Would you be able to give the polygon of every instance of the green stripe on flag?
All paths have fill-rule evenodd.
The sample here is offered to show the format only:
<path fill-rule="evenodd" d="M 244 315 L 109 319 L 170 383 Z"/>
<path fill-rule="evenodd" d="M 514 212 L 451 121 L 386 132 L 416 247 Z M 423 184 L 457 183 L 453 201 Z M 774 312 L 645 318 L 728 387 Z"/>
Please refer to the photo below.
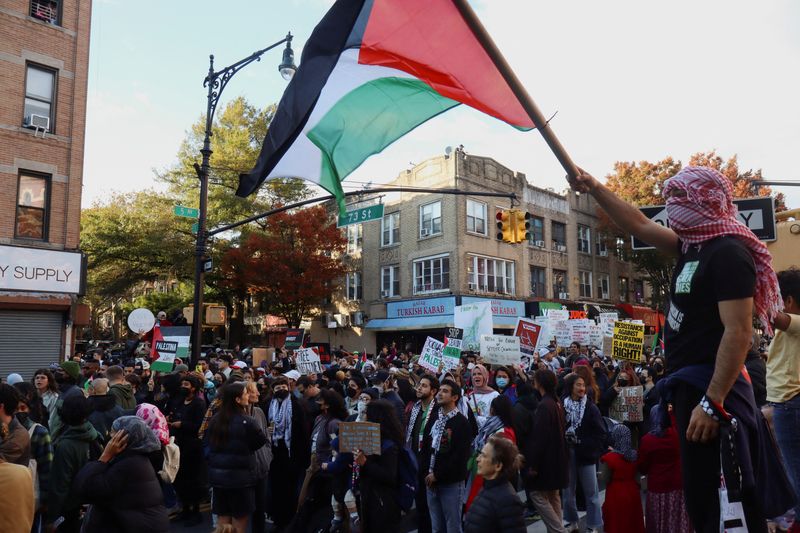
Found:
<path fill-rule="evenodd" d="M 427 84 L 417 79 L 387 77 L 370 81 L 349 92 L 335 104 L 307 134 L 308 138 L 323 152 L 320 185 L 337 197 L 341 212 L 345 203 L 341 181 L 366 160 L 369 156 L 379 153 L 393 142 L 426 121 L 458 105 L 456 101 L 442 96 Z"/>
<path fill-rule="evenodd" d="M 166 372 L 171 372 L 173 369 L 174 361 L 169 361 L 157 360 L 152 362 L 150 367 L 151 371 Z"/>

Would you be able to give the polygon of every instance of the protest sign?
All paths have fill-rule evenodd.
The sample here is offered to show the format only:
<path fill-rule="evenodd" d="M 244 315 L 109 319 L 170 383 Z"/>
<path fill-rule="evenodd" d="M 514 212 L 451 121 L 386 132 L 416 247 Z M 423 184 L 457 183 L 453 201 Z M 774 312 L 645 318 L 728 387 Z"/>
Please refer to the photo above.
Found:
<path fill-rule="evenodd" d="M 548 319 L 545 317 L 537 317 L 533 319 L 535 323 L 541 327 L 540 332 L 535 349 L 538 354 L 538 350 L 543 347 L 547 347 L 553 340 L 553 335 Z"/>
<path fill-rule="evenodd" d="M 542 328 L 540 325 L 530 320 L 519 317 L 517 323 L 514 335 L 520 339 L 520 351 L 524 354 L 529 356 L 534 354 Z"/>
<path fill-rule="evenodd" d="M 314 373 L 319 374 L 323 372 L 323 368 L 321 362 L 319 354 L 312 348 L 302 348 L 294 350 L 296 361 L 297 370 L 304 375 Z"/>
<path fill-rule="evenodd" d="M 569 323 L 572 329 L 572 341 L 577 342 L 582 345 L 589 344 L 589 338 L 590 334 L 589 325 L 590 319 L 577 319 L 573 320 L 570 320 Z"/>
<path fill-rule="evenodd" d="M 445 329 L 445 340 L 442 352 L 442 360 L 445 369 L 450 369 L 457 368 L 460 362 L 462 347 L 463 329 L 453 327 Z"/>
<path fill-rule="evenodd" d="M 381 443 L 380 424 L 367 422 L 339 422 L 339 453 L 356 453 L 359 449 L 366 455 L 371 455 L 375 454 L 380 455 L 381 451 Z"/>
<path fill-rule="evenodd" d="M 551 324 L 553 336 L 554 336 L 558 345 L 563 347 L 568 346 L 572 341 L 572 328 L 568 320 L 563 320 Z"/>
<path fill-rule="evenodd" d="M 304 335 L 304 329 L 300 328 L 291 328 L 287 330 L 284 345 L 286 349 L 292 349 L 301 347 L 303 345 Z"/>
<path fill-rule="evenodd" d="M 609 417 L 618 422 L 639 422 L 643 421 L 643 390 L 641 386 L 632 386 L 630 387 L 621 387 L 618 395 L 612 403 L 609 409 Z"/>
<path fill-rule="evenodd" d="M 558 321 L 564 321 L 569 320 L 570 316 L 569 310 L 559 309 L 545 309 L 545 316 L 553 320 Z"/>
<path fill-rule="evenodd" d="M 442 361 L 442 352 L 444 347 L 444 343 L 430 337 L 427 337 L 420 356 L 419 361 L 419 365 L 435 373 L 439 373 L 439 366 Z"/>
<path fill-rule="evenodd" d="M 271 347 L 267 348 L 263 347 L 254 347 L 252 353 L 252 366 L 256 368 L 261 366 L 262 361 L 266 363 L 267 365 L 271 364 L 274 358 L 275 348 Z"/>
<path fill-rule="evenodd" d="M 478 351 L 480 348 L 480 341 L 481 335 L 491 335 L 493 331 L 493 318 L 491 305 L 491 301 L 484 301 L 454 307 L 454 326 L 463 330 L 462 343 L 462 350 L 467 351 Z"/>
<path fill-rule="evenodd" d="M 149 309 L 143 308 L 137 308 L 130 312 L 127 321 L 129 329 L 132 332 L 141 335 L 150 331 L 153 327 L 155 323 L 155 317 Z"/>
<path fill-rule="evenodd" d="M 160 327 L 157 323 L 153 330 L 153 334 L 151 350 L 151 371 L 171 372 L 176 358 L 186 359 L 189 355 L 189 343 L 191 332 L 191 327 L 187 326 L 180 326 Z"/>
<path fill-rule="evenodd" d="M 482 335 L 480 339 L 480 351 L 482 359 L 486 362 L 491 364 L 518 367 L 521 359 L 520 348 L 520 341 L 519 337 L 502 335 Z"/>
<path fill-rule="evenodd" d="M 612 352 L 613 340 L 613 336 L 604 336 L 602 343 L 602 351 L 604 356 L 611 356 Z"/>
<path fill-rule="evenodd" d="M 589 324 L 589 337 L 588 344 L 600 348 L 603 342 L 603 334 L 602 327 L 598 325 L 594 324 Z"/>
<path fill-rule="evenodd" d="M 630 322 L 616 321 L 614 328 L 612 352 L 613 359 L 624 360 L 635 362 L 642 362 L 643 356 L 644 324 L 638 324 Z"/>

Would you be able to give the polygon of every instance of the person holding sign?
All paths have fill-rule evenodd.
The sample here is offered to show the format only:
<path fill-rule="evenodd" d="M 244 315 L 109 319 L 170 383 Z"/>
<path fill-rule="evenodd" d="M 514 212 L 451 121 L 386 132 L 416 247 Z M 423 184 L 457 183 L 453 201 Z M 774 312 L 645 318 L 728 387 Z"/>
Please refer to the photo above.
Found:
<path fill-rule="evenodd" d="M 758 434 L 767 430 L 755 405 L 752 388 L 742 370 L 751 339 L 754 313 L 768 334 L 772 334 L 772 322 L 782 306 L 777 279 L 766 247 L 736 216 L 731 181 L 717 170 L 705 167 L 688 166 L 665 182 L 662 188 L 669 228 L 647 218 L 634 206 L 622 200 L 589 174 L 582 170 L 568 178 L 573 189 L 591 194 L 618 227 L 671 256 L 678 256 L 670 287 L 670 300 L 664 334 L 668 370 L 672 372 L 663 386 L 673 404 L 679 431 L 687 508 L 694 527 L 698 532 L 718 531 L 720 526 L 720 425 L 730 426 L 733 417 L 739 422 L 737 436 L 752 435 L 751 442 L 766 442 Z M 766 531 L 765 517 L 756 495 L 767 491 L 755 489 L 752 477 L 746 481 L 741 501 L 749 532 Z M 740 450 L 736 458 L 746 471 L 763 459 L 773 461 L 770 468 L 783 468 L 766 449 Z M 772 481 L 786 478 L 778 471 L 767 477 Z M 792 488 L 782 481 L 788 494 Z"/>
<path fill-rule="evenodd" d="M 467 403 L 474 414 L 479 427 L 483 426 L 489 416 L 491 402 L 499 395 L 498 391 L 489 386 L 489 371 L 482 365 L 476 365 L 472 370 L 471 374 L 473 389 L 467 398 Z"/>

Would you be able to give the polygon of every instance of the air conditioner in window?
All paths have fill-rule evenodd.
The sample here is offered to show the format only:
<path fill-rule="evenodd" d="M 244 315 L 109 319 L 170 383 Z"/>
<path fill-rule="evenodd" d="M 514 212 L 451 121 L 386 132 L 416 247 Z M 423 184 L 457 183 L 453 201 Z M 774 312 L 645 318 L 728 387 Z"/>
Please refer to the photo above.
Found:
<path fill-rule="evenodd" d="M 599 252 L 599 256 L 602 257 L 608 257 L 608 252 L 607 250 L 603 250 Z"/>
<path fill-rule="evenodd" d="M 569 299 L 569 293 L 565 292 L 560 292 L 559 295 L 559 299 L 565 300 Z"/>
<path fill-rule="evenodd" d="M 338 313 L 333 315 L 335 320 L 341 327 L 345 327 L 350 326 L 350 315 L 348 314 L 340 314 Z"/>
<path fill-rule="evenodd" d="M 43 138 L 49 130 L 50 119 L 48 116 L 33 114 L 29 114 L 31 115 L 26 116 L 24 122 L 24 126 L 29 128 L 33 128 L 35 131 L 34 135 L 40 131 L 42 131 Z"/>
<path fill-rule="evenodd" d="M 334 316 L 329 313 L 326 313 L 323 319 L 325 324 L 326 324 L 326 327 L 330 329 L 334 329 L 338 327 L 338 324 L 334 317 Z"/>
<path fill-rule="evenodd" d="M 430 233 L 429 229 L 425 228 L 424 228 L 420 230 L 420 237 L 425 238 L 423 237 L 427 237 L 431 234 Z"/>
<path fill-rule="evenodd" d="M 381 290 L 381 294 L 382 298 L 386 298 L 390 297 L 390 292 L 386 290 L 382 291 Z"/>
<path fill-rule="evenodd" d="M 535 242 L 534 240 L 534 246 L 541 248 L 544 248 L 545 244 L 544 245 L 544 241 L 540 240 L 536 240 Z"/>
<path fill-rule="evenodd" d="M 609 293 L 607 292 L 602 292 L 601 294 L 601 298 L 604 299 L 609 299 Z"/>
<path fill-rule="evenodd" d="M 474 283 L 468 283 L 468 290 L 473 291 L 477 290 L 476 289 L 476 284 Z"/>
<path fill-rule="evenodd" d="M 556 250 L 559 252 L 566 252 L 567 248 L 566 249 L 566 245 L 561 244 L 557 244 L 556 246 Z"/>
<path fill-rule="evenodd" d="M 359 311 L 358 312 L 354 312 L 352 315 L 352 324 L 356 326 L 360 326 L 363 324 L 364 320 L 364 316 L 363 312 Z"/>

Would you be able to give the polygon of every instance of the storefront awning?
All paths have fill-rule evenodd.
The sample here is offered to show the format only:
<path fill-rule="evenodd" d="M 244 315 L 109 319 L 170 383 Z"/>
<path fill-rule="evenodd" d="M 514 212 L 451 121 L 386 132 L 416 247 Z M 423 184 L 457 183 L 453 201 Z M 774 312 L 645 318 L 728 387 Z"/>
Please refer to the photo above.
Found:
<path fill-rule="evenodd" d="M 365 328 L 377 331 L 404 331 L 426 329 L 438 329 L 454 326 L 453 315 L 439 315 L 437 316 L 429 316 L 402 318 L 376 319 L 370 319 Z"/>

